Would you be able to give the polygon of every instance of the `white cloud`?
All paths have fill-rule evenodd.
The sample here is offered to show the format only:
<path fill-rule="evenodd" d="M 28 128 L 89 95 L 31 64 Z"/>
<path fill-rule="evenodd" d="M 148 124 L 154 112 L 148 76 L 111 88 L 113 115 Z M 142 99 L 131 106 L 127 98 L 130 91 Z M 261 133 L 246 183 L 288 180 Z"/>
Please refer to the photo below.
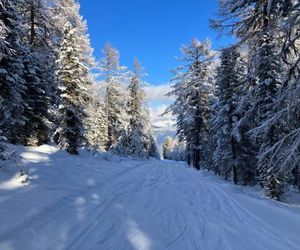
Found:
<path fill-rule="evenodd" d="M 149 104 L 150 112 L 152 123 L 153 131 L 159 142 L 160 143 L 166 135 L 174 135 L 176 130 L 175 125 L 175 120 L 173 116 L 169 113 L 164 115 L 164 113 L 168 106 L 174 101 L 174 97 L 169 97 L 165 95 L 171 91 L 171 84 L 163 84 L 158 86 L 150 85 L 144 88 L 146 95 L 146 99 Z"/>
<path fill-rule="evenodd" d="M 164 85 L 159 85 L 157 86 L 151 85 L 144 88 L 146 94 L 146 98 L 148 102 L 156 102 L 171 101 L 175 98 L 166 96 L 167 93 L 171 91 L 171 85 L 169 84 L 162 84 Z"/>
<path fill-rule="evenodd" d="M 162 145 L 166 137 L 169 136 L 174 137 L 176 133 L 175 120 L 173 116 L 169 113 L 162 116 L 162 115 L 165 111 L 165 109 L 169 106 L 164 104 L 156 107 L 150 107 L 150 113 L 152 122 L 153 132 L 157 142 L 157 144 L 160 150 L 162 150 Z"/>
<path fill-rule="evenodd" d="M 163 114 L 168 106 L 166 105 L 161 105 L 157 107 L 150 107 L 150 113 L 154 131 L 174 131 L 175 129 L 175 123 L 174 118 L 170 113 L 163 115 Z"/>

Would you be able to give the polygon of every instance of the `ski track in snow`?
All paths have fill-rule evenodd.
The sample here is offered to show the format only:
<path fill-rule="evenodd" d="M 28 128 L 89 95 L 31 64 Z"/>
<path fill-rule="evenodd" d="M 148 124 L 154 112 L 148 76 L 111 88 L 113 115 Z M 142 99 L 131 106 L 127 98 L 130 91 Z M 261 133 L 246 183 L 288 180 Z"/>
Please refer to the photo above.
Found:
<path fill-rule="evenodd" d="M 242 187 L 236 187 L 204 172 L 198 172 L 179 162 L 151 160 L 147 161 L 134 161 L 114 157 L 110 161 L 100 156 L 94 157 L 86 154 L 72 157 L 49 146 L 26 149 L 21 154 L 24 164 L 30 169 L 34 177 L 29 185 L 7 190 L 0 185 L 0 250 L 67 249 L 131 249 L 135 250 L 170 249 L 205 249 L 281 249 L 300 249 L 300 209 L 263 198 L 255 192 L 245 192 Z"/>

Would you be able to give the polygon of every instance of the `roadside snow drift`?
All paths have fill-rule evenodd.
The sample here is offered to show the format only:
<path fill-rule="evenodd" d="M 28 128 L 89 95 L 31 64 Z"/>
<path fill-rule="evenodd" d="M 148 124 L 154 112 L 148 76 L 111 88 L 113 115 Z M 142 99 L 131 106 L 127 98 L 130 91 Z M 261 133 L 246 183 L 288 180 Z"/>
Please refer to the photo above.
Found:
<path fill-rule="evenodd" d="M 92 155 L 84 151 L 78 156 L 71 156 L 48 145 L 36 148 L 19 148 L 21 166 L 25 174 L 17 174 L 13 165 L 0 172 L 0 250 L 87 249 L 131 249 L 135 250 L 166 249 L 190 250 L 229 249 L 262 249 L 266 250 L 299 249 L 300 243 L 300 208 L 296 205 L 289 205 L 265 199 L 254 189 L 234 186 L 204 172 L 197 172 L 189 168 L 183 163 L 153 160 L 141 161 L 125 159 L 103 154 Z"/>

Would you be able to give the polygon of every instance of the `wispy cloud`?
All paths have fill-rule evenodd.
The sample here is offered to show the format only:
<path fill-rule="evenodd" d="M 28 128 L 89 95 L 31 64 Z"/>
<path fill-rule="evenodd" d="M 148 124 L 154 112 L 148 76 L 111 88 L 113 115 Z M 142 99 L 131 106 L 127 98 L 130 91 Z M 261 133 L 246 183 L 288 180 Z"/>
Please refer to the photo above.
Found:
<path fill-rule="evenodd" d="M 169 84 L 164 84 L 162 85 L 156 85 L 158 86 L 150 85 L 146 87 L 145 86 L 146 97 L 148 102 L 169 102 L 173 101 L 173 97 L 170 97 L 166 96 L 167 93 L 171 91 L 171 85 Z"/>
<path fill-rule="evenodd" d="M 168 106 L 166 105 L 161 105 L 157 107 L 150 107 L 150 113 L 152 121 L 154 131 L 174 131 L 175 129 L 175 124 L 174 117 L 170 114 L 169 113 L 164 115 L 163 114 Z"/>
<path fill-rule="evenodd" d="M 161 85 L 150 85 L 145 88 L 146 98 L 149 105 L 151 118 L 152 122 L 153 130 L 156 135 L 161 135 L 167 133 L 167 134 L 175 132 L 175 124 L 174 117 L 170 113 L 164 114 L 167 108 L 174 100 L 174 98 L 165 95 L 171 91 L 171 84 L 163 84 Z"/>

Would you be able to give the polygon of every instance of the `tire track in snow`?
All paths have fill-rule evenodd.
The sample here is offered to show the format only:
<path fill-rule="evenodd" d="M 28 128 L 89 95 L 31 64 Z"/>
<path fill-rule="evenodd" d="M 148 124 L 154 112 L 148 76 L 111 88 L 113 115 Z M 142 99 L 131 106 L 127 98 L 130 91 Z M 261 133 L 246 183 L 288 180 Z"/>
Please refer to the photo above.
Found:
<path fill-rule="evenodd" d="M 26 249 L 30 250 L 41 249 L 113 249 L 139 249 L 143 250 L 162 249 L 178 250 L 225 249 L 275 249 L 298 249 L 300 240 L 288 231 L 279 231 L 262 216 L 252 211 L 251 201 L 257 201 L 255 197 L 248 198 L 247 194 L 236 194 L 231 191 L 234 187 L 211 178 L 207 178 L 200 172 L 185 168 L 185 164 L 166 161 L 120 161 L 118 173 L 111 172 L 106 168 L 93 169 L 93 164 L 98 165 L 97 161 L 92 161 L 88 172 L 84 173 L 84 178 L 101 176 L 103 170 L 106 176 L 92 186 L 80 185 L 74 182 L 64 191 L 65 193 L 51 204 L 43 207 L 30 217 L 25 217 L 23 221 L 0 236 L 0 241 L 8 241 L 16 238 L 20 239 L 15 249 Z M 73 175 L 85 168 L 77 166 L 78 170 L 71 173 L 65 173 L 65 178 L 72 180 Z M 269 209 L 268 200 L 255 204 L 262 209 Z M 277 207 L 270 207 L 271 211 L 275 210 L 278 215 Z M 238 196 L 242 195 L 243 199 Z"/>
<path fill-rule="evenodd" d="M 74 191 L 74 188 L 68 193 L 56 200 L 51 204 L 44 207 L 39 208 L 39 210 L 31 216 L 26 218 L 19 224 L 12 228 L 6 230 L 4 234 L 0 235 L 0 242 L 8 241 L 16 235 L 24 235 L 22 236 L 18 236 L 22 239 L 27 238 L 33 239 L 29 243 L 34 245 L 35 243 L 34 238 L 39 238 L 35 235 L 42 232 L 44 227 L 46 229 L 50 222 L 53 221 L 53 218 L 57 218 L 61 215 L 65 215 L 65 211 L 72 211 L 74 207 L 74 200 L 78 197 L 87 196 L 91 191 L 90 187 L 84 186 Z M 139 168 L 139 164 L 136 166 L 127 168 L 116 174 L 112 175 L 109 179 L 102 182 L 95 183 L 95 187 L 93 188 L 100 189 L 108 185 L 116 179 L 120 178 L 124 176 L 131 176 L 133 172 Z M 80 222 L 76 223 L 73 222 L 73 227 L 81 227 Z M 19 249 L 23 249 L 26 246 L 22 245 Z M 27 249 L 32 249 L 29 245 Z M 37 247 L 33 249 L 39 249 L 38 245 Z M 26 230 L 23 229 L 26 228 Z"/>
<path fill-rule="evenodd" d="M 198 220 L 199 227 L 204 222 L 203 230 L 206 230 L 206 234 L 210 233 L 212 235 L 217 233 L 215 232 L 209 232 L 208 225 L 213 225 L 211 224 L 220 225 L 216 229 L 222 229 L 230 232 L 240 238 L 240 242 L 243 242 L 243 238 L 247 237 L 247 242 L 252 241 L 252 244 L 258 246 L 262 249 L 281 249 L 285 246 L 289 246 L 289 249 L 297 249 L 297 246 L 288 241 L 282 242 L 280 235 L 274 234 L 272 228 L 254 215 L 239 203 L 229 196 L 225 191 L 220 189 L 218 185 L 211 181 L 205 182 L 199 175 L 196 181 L 199 185 L 194 185 L 193 180 L 196 175 L 192 174 L 189 179 L 191 180 L 190 186 L 196 187 L 200 190 L 203 189 L 203 192 L 198 192 L 197 190 L 191 191 L 186 194 L 181 195 L 181 200 L 186 200 L 185 204 L 193 201 L 189 209 L 192 214 L 194 214 L 195 220 Z M 265 237 L 273 240 L 272 246 L 261 243 L 265 241 Z M 220 233 L 219 239 L 224 242 L 228 237 L 224 234 Z M 205 192 L 208 194 L 203 197 L 199 197 L 199 193 L 203 195 Z M 246 225 L 240 233 L 242 224 Z M 251 249 L 251 247 L 244 245 L 245 249 Z M 178 192 L 182 194 L 182 186 Z M 227 241 L 227 245 L 232 247 L 232 241 L 230 245 Z M 210 242 L 212 241 L 206 238 L 206 242 Z M 198 208 L 201 208 L 202 212 L 200 213 Z M 220 224 L 223 220 L 224 225 Z M 197 200 L 196 204 L 193 203 Z"/>
<path fill-rule="evenodd" d="M 125 212 L 122 215 L 119 211 L 115 211 L 117 218 L 112 217 L 112 213 L 109 217 L 106 212 L 114 210 L 113 205 L 120 202 L 123 199 L 131 200 L 134 199 L 134 193 L 139 191 L 144 182 L 145 171 L 142 166 L 138 166 L 135 171 L 130 173 L 129 179 L 117 179 L 112 183 L 108 186 L 113 186 L 114 188 L 110 194 L 111 196 L 106 202 L 98 205 L 91 211 L 87 214 L 88 220 L 80 227 L 74 227 L 70 232 L 70 237 L 71 239 L 66 248 L 67 249 L 82 249 L 82 247 L 86 247 L 87 240 L 91 246 L 94 242 L 96 245 L 103 244 L 108 241 L 113 237 L 115 233 L 114 229 L 118 228 L 128 217 Z M 109 218 L 110 221 L 108 229 L 99 230 L 101 227 L 101 223 L 103 223 L 103 217 Z M 94 231 L 99 231 L 98 237 L 93 237 Z M 146 174 L 150 174 L 153 169 L 150 169 L 151 171 Z M 97 238 L 93 240 L 91 238 Z"/>

